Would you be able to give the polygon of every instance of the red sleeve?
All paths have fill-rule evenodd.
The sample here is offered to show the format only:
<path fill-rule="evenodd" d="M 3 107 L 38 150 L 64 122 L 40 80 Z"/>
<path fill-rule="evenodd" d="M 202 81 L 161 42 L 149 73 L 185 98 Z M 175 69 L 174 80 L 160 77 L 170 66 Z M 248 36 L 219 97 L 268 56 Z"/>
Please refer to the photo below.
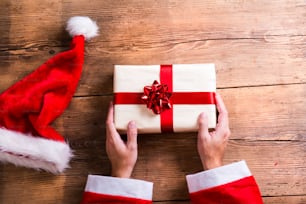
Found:
<path fill-rule="evenodd" d="M 211 204 L 220 204 L 218 203 L 227 204 L 246 204 L 244 203 L 253 204 L 261 204 L 263 203 L 259 189 L 257 184 L 254 178 L 251 174 L 245 162 L 241 161 L 231 164 L 227 165 L 217 168 L 195 174 L 186 176 L 191 202 L 191 203 L 196 204 L 208 203 Z"/>
<path fill-rule="evenodd" d="M 89 175 L 87 181 L 86 185 L 85 190 L 81 204 L 98 204 L 102 203 L 121 204 L 135 204 L 133 203 L 142 204 L 152 204 L 152 199 L 153 183 L 140 180 L 110 177 L 103 176 Z"/>

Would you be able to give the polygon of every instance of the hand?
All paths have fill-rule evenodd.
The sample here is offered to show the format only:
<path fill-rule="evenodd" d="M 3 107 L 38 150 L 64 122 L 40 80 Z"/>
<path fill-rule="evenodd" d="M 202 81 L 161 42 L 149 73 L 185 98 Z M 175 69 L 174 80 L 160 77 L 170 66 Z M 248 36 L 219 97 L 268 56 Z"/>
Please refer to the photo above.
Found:
<path fill-rule="evenodd" d="M 137 128 L 135 122 L 131 121 L 128 125 L 127 134 L 127 142 L 124 142 L 121 138 L 114 125 L 113 118 L 113 103 L 110 104 L 106 123 L 106 151 L 112 166 L 112 170 L 111 175 L 115 177 L 130 178 L 131 175 L 137 160 L 138 151 L 137 148 Z"/>
<path fill-rule="evenodd" d="M 221 97 L 219 94 L 216 94 L 216 104 L 219 114 L 218 118 L 218 122 L 214 131 L 209 133 L 208 128 L 208 119 L 206 114 L 201 113 L 198 120 L 199 127 L 198 136 L 197 146 L 198 150 L 204 170 L 208 170 L 214 168 L 222 166 L 225 148 L 226 148 L 228 139 L 230 135 L 230 132 L 228 118 L 228 113 Z"/>

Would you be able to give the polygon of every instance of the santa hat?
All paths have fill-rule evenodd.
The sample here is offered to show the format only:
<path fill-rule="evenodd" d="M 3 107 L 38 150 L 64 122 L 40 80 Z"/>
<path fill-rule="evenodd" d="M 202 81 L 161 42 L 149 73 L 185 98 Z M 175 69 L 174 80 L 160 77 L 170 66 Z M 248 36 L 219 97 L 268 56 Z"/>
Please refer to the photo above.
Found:
<path fill-rule="evenodd" d="M 50 126 L 53 121 L 62 114 L 69 104 L 77 87 L 81 75 L 84 58 L 84 41 L 92 38 L 98 35 L 98 28 L 95 22 L 87 17 L 77 16 L 69 19 L 66 29 L 73 38 L 71 43 L 70 50 L 58 54 L 47 61 L 27 76 L 0 94 L 0 161 L 13 163 L 15 165 L 45 170 L 55 174 L 63 172 L 65 168 L 69 167 L 69 162 L 72 156 L 72 152 L 62 135 L 61 135 Z"/>

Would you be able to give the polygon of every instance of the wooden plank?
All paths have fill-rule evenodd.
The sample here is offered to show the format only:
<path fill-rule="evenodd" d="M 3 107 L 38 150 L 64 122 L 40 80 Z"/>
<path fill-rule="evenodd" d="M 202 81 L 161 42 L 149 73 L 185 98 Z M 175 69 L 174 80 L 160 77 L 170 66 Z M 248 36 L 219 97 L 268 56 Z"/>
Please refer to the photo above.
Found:
<path fill-rule="evenodd" d="M 223 97 L 229 111 L 230 125 L 232 132 L 232 139 L 238 139 L 263 140 L 292 140 L 305 141 L 306 139 L 305 135 L 306 131 L 305 125 L 306 121 L 305 115 L 306 115 L 306 84 L 298 84 L 296 85 L 270 86 L 262 87 L 252 87 L 228 89 L 223 89 L 219 91 Z"/>
<path fill-rule="evenodd" d="M 304 90 L 306 89 L 305 85 L 290 85 L 286 86 L 259 87 L 236 89 L 229 89 L 221 90 L 222 94 L 229 109 L 232 134 L 232 139 L 269 140 L 297 140 L 297 146 L 299 141 L 305 141 L 305 129 L 303 129 L 305 111 L 305 95 Z M 62 120 L 58 120 L 63 126 L 63 130 L 69 130 L 69 127 L 76 127 L 75 132 L 79 132 L 80 142 L 87 133 L 83 133 L 82 130 L 86 130 L 86 126 L 93 132 L 99 132 L 99 128 L 104 128 L 104 122 L 98 126 L 99 121 L 105 121 L 105 117 L 107 109 L 107 104 L 110 98 L 102 97 L 95 103 L 94 100 L 99 97 L 93 97 L 91 103 L 89 98 L 77 98 L 73 100 L 83 101 L 72 106 L 72 109 L 78 111 L 67 114 L 70 115 L 69 121 L 73 121 L 73 118 L 78 116 L 80 109 L 87 114 L 83 118 L 89 119 L 82 123 L 76 123 L 73 125 L 69 123 L 65 123 L 66 112 Z M 279 165 L 279 157 L 274 157 L 273 161 L 269 161 L 269 166 L 265 168 L 274 168 L 273 165 Z M 169 182 L 181 182 L 176 184 L 180 186 L 184 185 L 184 180 L 180 180 L 167 176 Z M 163 165 L 164 161 L 157 161 L 154 165 L 148 164 L 145 166 L 158 166 L 157 171 Z M 172 140 L 167 142 L 161 139 L 159 144 L 155 144 L 157 148 L 163 144 L 170 144 Z M 289 93 L 297 97 L 293 100 L 287 101 L 287 96 Z M 253 126 L 248 125 L 249 123 L 239 121 L 244 119 L 248 122 L 247 118 L 252 118 L 252 122 Z M 296 157 L 292 154 L 282 159 L 281 163 L 287 160 L 291 161 L 290 157 Z M 183 159 L 172 158 L 173 161 L 179 160 L 186 163 L 186 157 L 182 156 Z M 194 138 L 194 134 L 184 134 L 182 137 Z M 262 183 L 266 182 L 266 171 L 262 177 Z M 171 174 L 172 169 L 167 168 L 165 174 Z M 164 136 L 153 135 L 154 138 L 158 140 Z M 301 152 L 301 157 L 305 156 L 305 151 L 298 148 Z M 157 158 L 163 159 L 165 155 L 156 155 Z M 169 135 L 169 138 L 176 138 L 177 134 Z M 99 118 L 92 118 L 95 111 Z M 241 103 L 237 108 L 237 99 L 241 100 Z M 143 160 L 156 157 L 153 154 Z M 91 112 L 88 104 L 96 110 Z M 300 163 L 302 167 L 306 165 L 304 160 Z M 266 150 L 273 151 L 267 144 Z M 250 152 L 250 160 L 255 158 Z M 145 169 L 148 174 L 153 170 Z M 180 144 L 186 144 L 186 141 L 181 141 Z M 95 109 L 101 104 L 101 109 Z M 145 144 L 149 146 L 151 143 L 150 141 Z M 238 158 L 236 155 L 229 158 Z M 291 121 L 294 114 L 295 120 Z M 88 134 L 93 137 L 96 134 Z M 140 173 L 145 170 L 141 168 Z M 241 153 L 244 156 L 249 154 Z M 297 180 L 301 179 L 298 175 Z M 261 100 L 255 100 L 261 97 Z M 276 186 L 271 185 L 273 189 Z M 252 105 L 249 101 L 253 101 Z M 252 109 L 248 109 L 251 105 Z M 286 165 L 282 168 L 286 169 Z M 279 191 L 278 187 L 275 191 Z M 283 147 L 280 144 L 280 149 Z M 257 151 L 262 153 L 262 150 Z M 281 153 L 281 150 L 276 151 Z M 69 139 L 73 142 L 75 140 Z M 191 166 L 189 164 L 184 166 Z M 160 184 L 162 186 L 167 184 Z M 268 158 L 273 159 L 270 156 Z M 158 176 L 160 174 L 156 172 Z M 269 124 L 271 125 L 269 129 Z"/>
<path fill-rule="evenodd" d="M 277 197 L 264 197 L 263 200 L 265 204 L 286 204 L 290 203 L 295 204 L 304 204 L 306 201 L 306 196 L 281 196 Z M 159 204 L 190 204 L 190 201 L 160 201 L 156 202 L 154 202 L 152 203 Z"/>
<path fill-rule="evenodd" d="M 52 35 L 52 30 L 58 33 L 58 26 L 62 27 L 67 19 L 73 15 L 87 15 L 91 16 L 99 22 L 101 26 L 102 34 L 110 40 L 115 40 L 111 31 L 115 31 L 124 44 L 125 39 L 130 43 L 131 38 L 136 43 L 142 41 L 148 42 L 177 41 L 177 40 L 186 41 L 195 37 L 203 39 L 207 38 L 211 39 L 222 38 L 254 38 L 272 35 L 305 35 L 306 28 L 302 25 L 306 22 L 300 17 L 305 15 L 305 1 L 301 0 L 292 1 L 286 0 L 277 1 L 273 0 L 268 2 L 264 1 L 264 6 L 262 1 L 232 1 L 220 0 L 216 1 L 212 0 L 204 1 L 192 0 L 188 1 L 174 1 L 170 2 L 161 0 L 155 1 L 146 0 L 141 2 L 137 0 L 127 1 L 118 1 L 114 2 L 110 0 L 105 1 L 93 0 L 89 2 L 85 0 L 73 1 L 66 1 L 54 0 L 46 2 L 29 1 L 25 0 L 15 1 L 4 0 L 2 3 L 6 9 L 2 15 L 9 15 L 11 32 L 10 43 L 35 42 L 46 39 L 46 33 L 49 33 L 50 40 L 58 39 L 58 35 Z"/>
<path fill-rule="evenodd" d="M 108 48 L 98 42 L 93 42 L 87 46 L 84 69 L 76 95 L 99 95 L 112 93 L 113 64 L 151 64 L 174 63 L 207 63 L 212 62 L 216 64 L 217 74 L 217 84 L 218 88 L 249 86 L 255 86 L 279 84 L 302 83 L 306 83 L 306 76 L 305 72 L 306 62 L 304 54 L 304 50 L 306 50 L 306 37 L 275 37 L 274 42 L 248 39 L 244 40 L 215 40 L 194 42 L 165 46 L 157 48 L 149 48 L 137 51 L 125 51 L 119 46 L 112 51 L 107 51 Z M 66 49 L 65 47 L 60 48 L 48 46 L 46 42 L 41 48 L 32 48 L 6 51 L 0 52 L 0 60 L 1 72 L 0 91 L 4 90 L 17 81 L 21 79 L 53 55 Z"/>
<path fill-rule="evenodd" d="M 2 0 L 0 4 L 0 76 L 0 92 L 19 80 L 56 53 L 68 49 L 70 38 L 64 30 L 66 20 L 73 15 L 88 15 L 98 22 L 101 29 L 101 35 L 86 45 L 86 58 L 82 77 L 76 95 L 68 109 L 54 124 L 55 128 L 67 138 L 76 155 L 71 164 L 71 168 L 64 175 L 56 176 L 10 165 L 0 165 L 0 203 L 37 203 L 79 203 L 81 198 L 88 174 L 109 175 L 110 166 L 105 150 L 105 119 L 108 103 L 111 99 L 113 64 L 205 63 L 214 62 L 217 67 L 217 85 L 229 110 L 232 135 L 226 154 L 225 163 L 245 159 L 258 182 L 266 203 L 305 203 L 306 182 L 306 129 L 305 125 L 306 103 L 306 76 L 305 71 L 306 29 L 305 24 L 306 2 L 302 0 L 241 1 L 213 0 L 167 1 L 159 0 L 155 1 L 145 0 L 117 1 L 81 0 L 77 1 L 57 0 L 42 2 L 22 0 L 18 1 Z M 155 183 L 154 194 L 154 203 L 189 203 L 184 175 L 202 170 L 195 147 L 196 133 L 186 134 L 152 135 L 143 135 L 139 137 L 139 157 L 133 178 L 146 179 Z"/>
<path fill-rule="evenodd" d="M 263 198 L 264 202 L 264 203 L 268 204 L 266 203 L 276 204 L 274 203 L 281 204 L 290 204 L 288 203 L 297 204 L 302 204 L 306 203 L 306 196 L 304 195 L 302 196 L 287 196 L 271 197 L 265 197 Z"/>
<path fill-rule="evenodd" d="M 268 96 L 270 92 L 273 99 L 281 104 L 290 92 L 298 97 L 300 93 L 294 90 L 305 90 L 305 85 L 296 85 L 246 88 L 221 90 L 230 112 L 230 118 L 233 135 L 226 152 L 225 163 L 245 159 L 256 178 L 264 196 L 301 195 L 305 192 L 306 186 L 306 159 L 306 151 L 305 130 L 301 131 L 294 141 L 287 141 L 286 133 L 288 126 L 284 125 L 294 116 L 305 113 L 305 106 L 297 104 L 297 110 L 288 112 L 281 117 L 282 111 L 275 112 L 273 108 L 262 108 L 263 112 L 256 108 L 258 106 L 263 107 L 272 102 L 264 99 L 265 104 L 259 105 L 260 100 L 251 105 L 252 109 L 258 111 L 254 116 L 255 125 L 259 125 L 257 132 L 270 137 L 268 138 L 262 137 L 257 133 L 252 139 L 252 135 L 257 131 L 243 127 L 238 121 L 241 107 L 237 107 L 235 99 L 244 96 L 241 103 L 244 111 L 251 106 L 246 101 L 254 101 L 255 96 Z M 42 172 L 38 173 L 34 171 L 21 168 L 16 168 L 10 165 L 2 166 L 1 189 L 1 196 L 4 201 L 10 202 L 17 201 L 16 194 L 21 196 L 17 198 L 32 198 L 28 200 L 42 199 L 48 201 L 79 202 L 86 180 L 87 174 L 108 175 L 110 168 L 104 147 L 105 117 L 110 97 L 86 97 L 74 98 L 69 108 L 54 124 L 55 128 L 61 132 L 68 139 L 70 144 L 75 151 L 76 156 L 71 163 L 72 168 L 63 175 L 56 177 Z M 189 134 L 149 135 L 143 135 L 139 137 L 139 158 L 133 177 L 155 182 L 154 200 L 158 201 L 169 200 L 188 200 L 187 189 L 184 176 L 202 170 L 196 150 L 196 133 Z M 259 118 L 265 118 L 265 111 L 271 111 L 271 120 L 279 125 L 272 128 L 278 134 L 274 136 L 267 127 L 261 128 L 266 122 Z M 245 111 L 244 116 L 239 118 L 253 118 L 252 112 Z M 295 116 L 296 120 L 292 121 L 292 127 L 298 128 L 300 124 L 295 125 L 294 121 L 302 122 Z M 51 192 L 43 198 L 38 197 L 43 192 Z M 284 141 L 273 141 L 274 138 L 283 139 L 279 135 L 284 135 Z M 305 100 L 296 99 L 303 104 Z M 254 141 L 262 139 L 271 141 Z M 64 192 L 60 195 L 57 191 Z M 278 110 L 283 110 L 279 106 Z M 57 192 L 54 196 L 52 192 Z M 242 130 L 240 134 L 237 133 Z"/>
<path fill-rule="evenodd" d="M 306 201 L 306 196 L 281 196 L 277 197 L 264 197 L 263 200 L 265 204 L 286 204 L 290 203 L 299 204 L 304 204 Z M 190 201 L 160 201 L 156 202 L 152 202 L 154 203 L 157 204 L 190 204 Z"/>
<path fill-rule="evenodd" d="M 75 151 L 76 157 L 71 163 L 71 168 L 64 175 L 58 176 L 52 176 L 43 172 L 36 172 L 32 170 L 26 170 L 22 168 L 16 168 L 11 165 L 7 165 L 3 166 L 1 174 L 1 198 L 4 203 L 13 203 L 22 200 L 52 202 L 62 203 L 69 201 L 69 203 L 77 203 L 81 198 L 86 179 L 87 173 L 102 175 L 108 175 L 110 169 L 109 162 L 106 156 L 104 148 L 104 137 L 102 133 L 95 141 L 85 141 L 77 143 L 73 143 L 72 147 Z M 306 150 L 306 143 L 304 142 L 242 141 L 230 141 L 226 154 L 225 163 L 228 163 L 242 159 L 246 160 L 260 187 L 263 196 L 303 195 L 306 187 L 306 169 L 305 164 Z M 133 174 L 134 178 L 142 179 L 154 182 L 154 201 L 173 200 L 183 200 L 188 199 L 187 188 L 184 175 L 197 172 L 201 170 L 200 162 L 195 148 L 196 144 L 196 135 L 188 136 L 180 134 L 175 136 L 155 135 L 139 137 L 139 158 Z"/>
<path fill-rule="evenodd" d="M 259 141 L 250 142 L 246 141 L 239 142 L 235 141 L 231 141 L 229 147 L 226 158 L 244 159 L 246 160 L 260 187 L 263 196 L 269 196 L 298 195 L 304 195 L 306 187 L 304 180 L 305 180 L 306 156 L 305 148 L 306 142 L 285 142 L 267 141 L 263 142 Z"/>
<path fill-rule="evenodd" d="M 69 16 L 81 13 L 92 16 L 98 23 L 101 28 L 101 35 L 86 46 L 86 62 L 77 95 L 92 95 L 110 93 L 112 89 L 112 70 L 114 64 L 150 64 L 173 63 L 197 63 L 214 62 L 217 67 L 219 88 L 294 83 L 306 83 L 306 76 L 304 70 L 306 66 L 305 53 L 306 43 L 304 19 L 300 17 L 305 15 L 306 10 L 304 1 L 265 2 L 264 9 L 261 2 L 250 1 L 246 2 L 210 1 L 204 2 L 200 1 L 176 2 L 155 2 L 147 1 L 140 4 L 135 0 L 128 3 L 120 1 L 113 2 L 107 1 L 80 1 L 76 2 L 55 0 L 37 4 L 36 1 L 23 1 L 12 2 L 7 0 L 1 1 L 0 30 L 5 32 L 0 40 L 1 91 L 20 79 L 56 53 L 67 49 L 70 40 L 64 29 L 65 22 Z M 186 13 L 193 13 L 196 18 Z"/>
<path fill-rule="evenodd" d="M 281 204 L 286 204 L 290 203 L 299 204 L 304 204 L 306 201 L 306 196 L 280 196 L 278 197 L 263 197 L 263 200 L 265 204 L 276 204 L 274 203 Z M 156 202 L 152 202 L 154 203 L 159 204 L 190 204 L 190 201 L 160 201 Z"/>
<path fill-rule="evenodd" d="M 229 112 L 230 121 L 230 125 L 232 133 L 232 139 L 267 140 L 286 140 L 306 141 L 305 135 L 306 131 L 305 125 L 306 121 L 305 115 L 306 115 L 306 84 L 298 84 L 296 85 L 273 86 L 224 89 L 219 91 L 223 97 Z M 81 138 L 86 138 L 90 135 L 88 130 L 92 131 L 93 134 L 106 126 L 104 123 L 108 106 L 108 102 L 112 100 L 111 96 L 100 97 L 86 97 L 74 98 L 70 107 L 55 123 L 56 128 L 65 135 L 72 141 Z M 289 101 L 288 96 L 294 96 Z"/>

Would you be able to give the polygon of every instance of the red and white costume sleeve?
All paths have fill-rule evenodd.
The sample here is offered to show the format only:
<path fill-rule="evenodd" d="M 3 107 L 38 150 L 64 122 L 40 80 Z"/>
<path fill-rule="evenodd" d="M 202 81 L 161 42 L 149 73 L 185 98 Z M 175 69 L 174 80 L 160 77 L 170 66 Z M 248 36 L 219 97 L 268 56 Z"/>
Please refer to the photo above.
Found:
<path fill-rule="evenodd" d="M 201 204 L 205 203 L 210 204 L 261 204 L 263 203 L 260 192 L 255 180 L 244 161 L 238 162 L 195 174 L 186 176 L 191 203 L 196 204 Z M 127 204 L 147 204 L 152 202 L 153 183 L 141 180 L 120 178 L 101 176 L 89 175 L 88 178 L 82 202 L 82 204 L 98 203 Z"/>
<path fill-rule="evenodd" d="M 195 174 L 186 176 L 191 203 L 196 204 L 201 204 L 205 203 L 210 204 L 220 204 L 218 203 L 226 204 L 261 204 L 263 203 L 259 189 L 257 184 L 246 164 L 245 161 L 238 162 L 227 165 Z"/>
<path fill-rule="evenodd" d="M 89 175 L 87 181 L 83 197 L 82 204 L 97 204 L 101 203 L 120 204 L 147 204 L 152 203 L 153 184 L 154 183 L 135 179 L 120 178 L 114 177 L 101 176 L 93 175 Z"/>

